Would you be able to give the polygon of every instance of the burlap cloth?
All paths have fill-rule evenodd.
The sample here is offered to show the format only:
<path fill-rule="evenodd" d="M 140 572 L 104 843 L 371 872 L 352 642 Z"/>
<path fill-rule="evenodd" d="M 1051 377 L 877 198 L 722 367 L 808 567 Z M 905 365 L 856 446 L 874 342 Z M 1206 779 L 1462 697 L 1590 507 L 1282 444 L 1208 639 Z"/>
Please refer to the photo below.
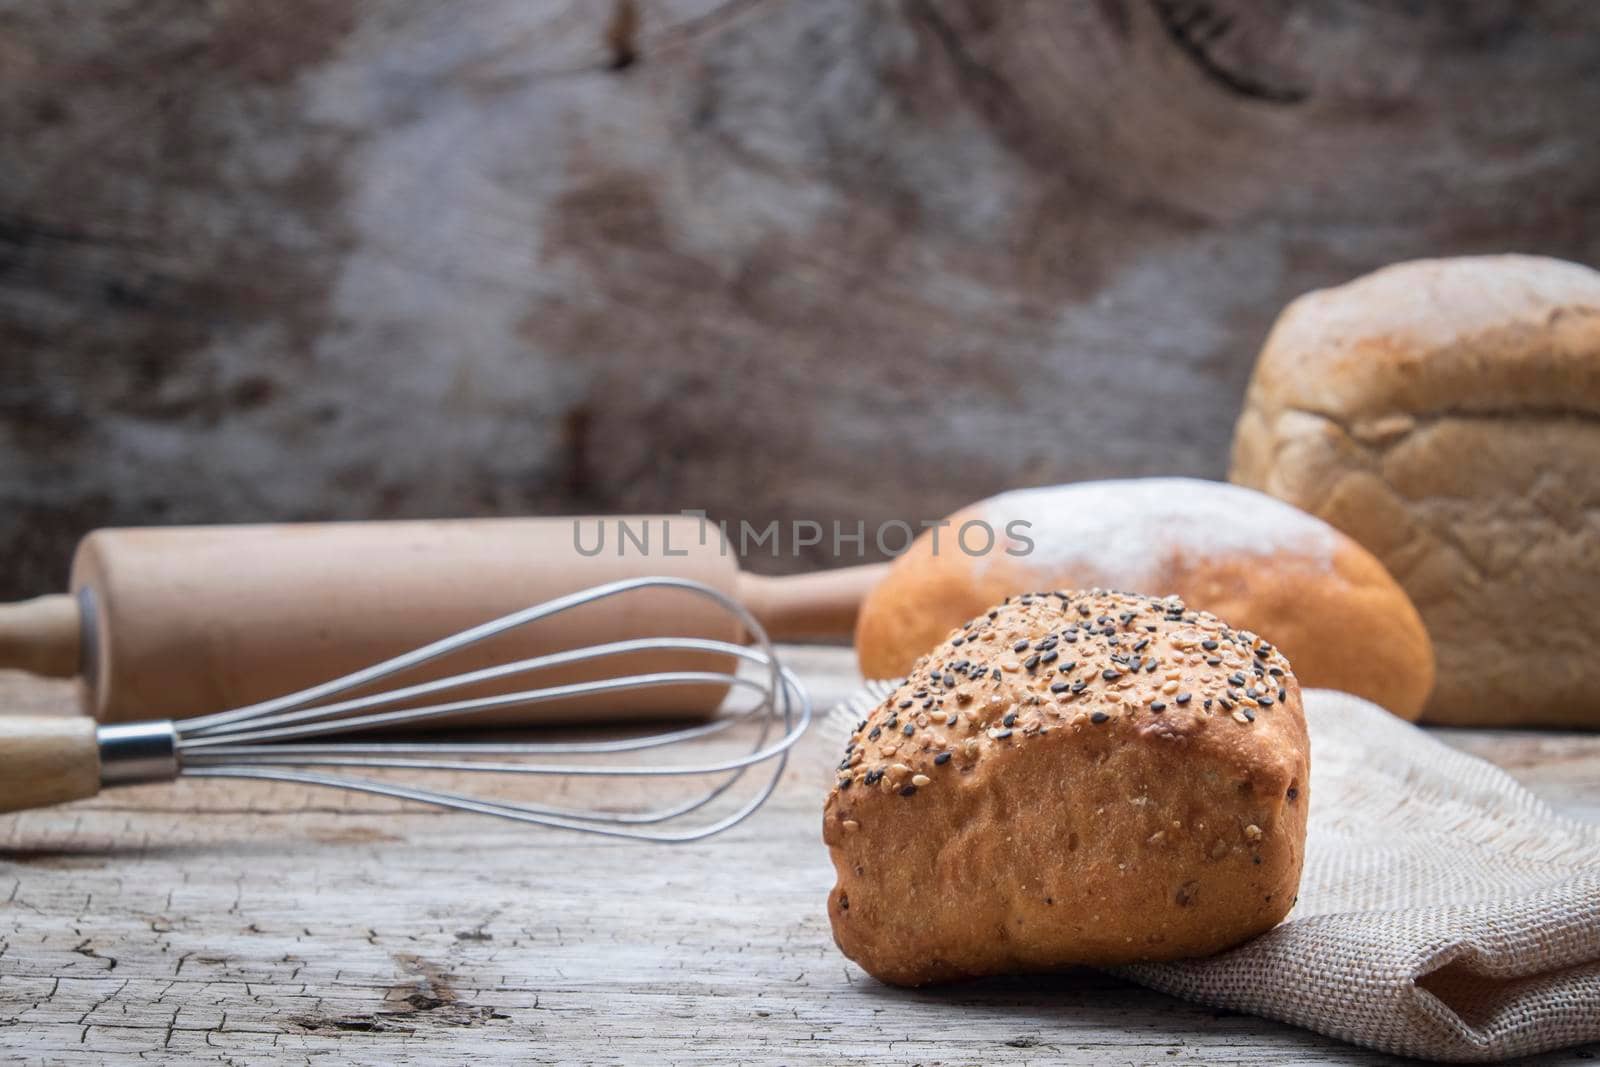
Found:
<path fill-rule="evenodd" d="M 1115 972 L 1156 989 L 1200 1002 L 1278 1019 L 1380 1050 L 1442 1060 L 1492 1061 L 1600 1039 L 1600 828 L 1560 817 L 1497 767 L 1454 750 L 1360 698 L 1316 689 L 1304 696 L 1312 743 L 1311 803 L 1307 858 L 1297 905 L 1284 924 L 1239 948 L 1209 959 L 1122 968 Z"/>

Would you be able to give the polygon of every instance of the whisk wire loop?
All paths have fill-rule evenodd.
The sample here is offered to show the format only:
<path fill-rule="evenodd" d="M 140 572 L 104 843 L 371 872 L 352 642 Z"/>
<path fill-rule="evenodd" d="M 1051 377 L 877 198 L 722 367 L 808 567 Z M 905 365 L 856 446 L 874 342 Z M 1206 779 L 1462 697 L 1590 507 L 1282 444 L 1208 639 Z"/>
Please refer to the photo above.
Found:
<path fill-rule="evenodd" d="M 786 766 L 790 751 L 809 726 L 814 712 L 802 684 L 780 662 L 768 635 L 749 611 L 721 590 L 683 578 L 651 577 L 617 581 L 509 614 L 372 666 L 286 696 L 174 724 L 179 772 L 184 777 L 244 778 L 335 788 L 573 831 L 655 842 L 687 842 L 719 833 L 743 821 L 771 796 Z M 631 737 L 581 740 L 452 742 L 371 740 L 309 743 L 299 739 L 449 720 L 454 717 L 587 696 L 625 696 L 644 688 L 719 685 L 758 698 L 753 707 L 726 709 L 710 722 Z M 684 637 L 638 638 L 535 656 L 384 691 L 346 696 L 477 644 L 581 606 L 649 589 L 675 590 L 708 599 L 737 619 L 752 644 Z M 321 767 L 591 778 L 720 777 L 690 798 L 660 807 L 588 809 L 496 799 L 366 777 L 325 773 Z M 664 652 L 733 658 L 734 670 L 653 671 L 398 707 L 472 686 L 618 656 Z M 561 758 L 659 750 L 695 741 L 749 726 L 754 740 L 740 753 L 658 764 L 561 763 Z M 771 766 L 758 788 L 729 813 L 688 826 L 666 825 L 707 808 L 729 793 L 748 771 L 763 763 Z"/>

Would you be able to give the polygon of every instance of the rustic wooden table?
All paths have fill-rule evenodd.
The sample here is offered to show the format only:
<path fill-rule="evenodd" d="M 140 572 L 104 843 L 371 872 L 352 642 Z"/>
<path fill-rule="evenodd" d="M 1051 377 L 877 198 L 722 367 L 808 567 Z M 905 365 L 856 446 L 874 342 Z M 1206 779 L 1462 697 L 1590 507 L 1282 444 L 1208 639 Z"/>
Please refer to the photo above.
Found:
<path fill-rule="evenodd" d="M 1288 1026 L 1187 1004 L 1092 972 L 910 992 L 880 986 L 842 958 L 831 943 L 823 901 L 832 872 L 819 836 L 821 794 L 835 744 L 812 733 L 769 806 L 731 833 L 696 845 L 659 847 L 578 838 L 465 815 L 406 810 L 373 798 L 264 784 L 202 781 L 124 790 L 90 802 L 0 819 L 0 1055 L 28 1062 L 94 1062 L 157 1055 L 245 1064 L 305 1060 L 404 1063 L 491 1057 L 530 1062 L 786 1061 L 1182 1063 L 1382 1063 L 1385 1059 Z M 1446 741 L 1499 763 L 1556 806 L 1574 815 L 1600 820 L 1600 736 L 1444 730 Z M 828 707 L 858 682 L 846 650 L 801 648 L 789 652 L 820 709 Z M 25 711 L 67 707 L 68 687 L 0 675 L 0 707 Z M 1580 1063 L 1600 1055 L 1596 1046 L 1556 1061 Z"/>

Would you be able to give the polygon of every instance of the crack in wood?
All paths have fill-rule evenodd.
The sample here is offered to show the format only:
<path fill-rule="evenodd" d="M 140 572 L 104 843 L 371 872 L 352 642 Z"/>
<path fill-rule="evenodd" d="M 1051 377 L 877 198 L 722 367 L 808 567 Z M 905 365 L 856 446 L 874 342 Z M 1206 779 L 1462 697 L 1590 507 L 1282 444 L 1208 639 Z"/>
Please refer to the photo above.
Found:
<path fill-rule="evenodd" d="M 951 64 L 957 76 L 957 82 L 981 114 L 994 121 L 1005 122 L 1018 107 L 1015 91 L 998 71 L 975 57 L 958 31 L 930 0 L 905 0 L 905 12 L 910 21 L 925 27 Z"/>
<path fill-rule="evenodd" d="M 1166 35 L 1208 79 L 1232 94 L 1273 104 L 1289 105 L 1302 103 L 1310 97 L 1310 90 L 1302 86 L 1274 82 L 1263 76 L 1240 68 L 1239 64 L 1224 62 L 1217 53 L 1216 46 L 1237 30 L 1237 17 L 1218 10 L 1216 4 L 1207 0 L 1150 0 Z M 1265 18 L 1261 11 L 1246 7 L 1244 18 Z"/>
<path fill-rule="evenodd" d="M 107 972 L 114 971 L 118 965 L 117 958 L 100 954 L 92 948 L 90 939 L 85 939 L 73 947 L 70 951 L 88 958 L 104 961 L 109 965 L 105 968 Z"/>
<path fill-rule="evenodd" d="M 609 65 L 613 71 L 622 71 L 634 65 L 640 57 L 639 44 L 640 25 L 641 19 L 635 0 L 616 0 L 611 17 L 605 29 L 604 41 L 611 57 Z"/>

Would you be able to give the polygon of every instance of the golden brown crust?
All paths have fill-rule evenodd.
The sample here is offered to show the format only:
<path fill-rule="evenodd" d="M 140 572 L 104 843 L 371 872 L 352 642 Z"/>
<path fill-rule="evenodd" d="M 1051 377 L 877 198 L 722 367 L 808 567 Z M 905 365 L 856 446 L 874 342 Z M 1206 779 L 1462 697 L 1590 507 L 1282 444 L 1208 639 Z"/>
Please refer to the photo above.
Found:
<path fill-rule="evenodd" d="M 1297 300 L 1281 314 L 1258 361 L 1236 431 L 1231 478 L 1319 515 L 1371 550 L 1409 593 L 1432 637 L 1438 658 L 1438 682 L 1423 714 L 1427 721 L 1463 725 L 1600 726 L 1600 667 L 1592 654 L 1600 623 L 1589 606 L 1600 587 L 1600 547 L 1592 532 L 1600 507 L 1600 274 L 1578 265 L 1534 257 L 1502 256 L 1408 262 Z"/>
<path fill-rule="evenodd" d="M 1140 479 L 1058 486 L 983 501 L 951 517 L 950 530 L 970 520 L 1031 516 L 1035 552 L 1013 558 L 1000 549 L 979 560 L 925 535 L 900 557 L 863 604 L 857 623 L 856 650 L 864 677 L 900 678 L 950 627 L 1008 596 L 1034 588 L 1118 587 L 1151 594 L 1171 594 L 1273 640 L 1293 663 L 1304 684 L 1355 693 L 1411 721 L 1420 715 L 1434 681 L 1433 649 L 1419 615 L 1404 592 L 1373 555 L 1326 524 L 1305 514 L 1285 516 L 1282 503 L 1230 485 L 1187 479 Z M 1116 530 L 1135 525 L 1151 526 L 1158 532 L 1138 538 L 1139 551 L 1120 552 Z M 1051 540 L 1084 542 L 1083 551 L 1065 551 Z M 1223 536 L 1219 524 L 1250 532 L 1248 536 Z M 1102 532 L 1104 512 L 1110 508 L 1120 513 Z"/>
<path fill-rule="evenodd" d="M 1546 257 L 1505 255 L 1410 261 L 1392 265 L 1337 287 L 1308 293 L 1291 302 L 1274 325 L 1254 373 L 1252 389 L 1270 392 L 1282 406 L 1349 419 L 1443 411 L 1465 413 L 1525 408 L 1600 411 L 1600 364 L 1595 357 L 1600 338 L 1600 274 L 1584 266 Z"/>
<path fill-rule="evenodd" d="M 847 955 L 884 982 L 915 984 L 1012 971 L 1178 958 L 1215 953 L 1272 927 L 1289 911 L 1298 885 L 1305 837 L 1309 750 L 1298 685 L 1283 656 L 1260 639 L 1178 602 L 1124 594 L 1056 592 L 1025 595 L 958 626 L 853 733 L 824 809 L 824 834 L 839 877 L 828 903 L 836 941 Z"/>

